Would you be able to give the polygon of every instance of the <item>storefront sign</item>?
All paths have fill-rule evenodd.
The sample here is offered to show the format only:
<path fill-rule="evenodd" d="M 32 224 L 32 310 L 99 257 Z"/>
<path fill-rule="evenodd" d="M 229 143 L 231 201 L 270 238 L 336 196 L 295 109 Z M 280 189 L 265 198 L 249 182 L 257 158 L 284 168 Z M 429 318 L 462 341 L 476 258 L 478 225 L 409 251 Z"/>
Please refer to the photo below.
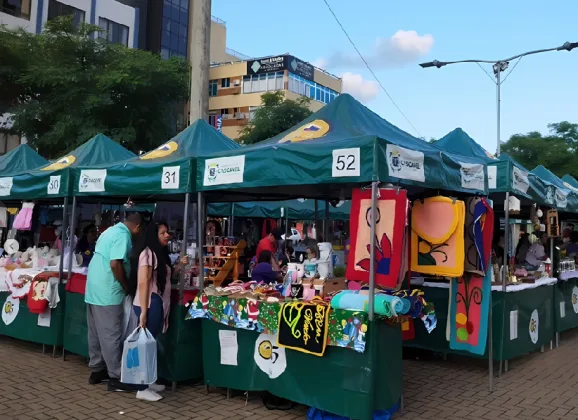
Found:
<path fill-rule="evenodd" d="M 529 186 L 528 174 L 517 167 L 513 165 L 512 176 L 512 183 L 513 188 L 525 194 L 527 193 Z"/>
<path fill-rule="evenodd" d="M 566 208 L 567 206 L 567 193 L 557 188 L 556 187 L 556 192 L 555 196 L 556 202 L 556 206 L 559 208 Z"/>
<path fill-rule="evenodd" d="M 205 164 L 204 178 L 203 185 L 205 186 L 229 184 L 242 183 L 244 178 L 245 155 L 239 155 L 241 156 L 223 157 L 224 158 L 206 159 Z"/>
<path fill-rule="evenodd" d="M 285 56 L 277 56 L 273 57 L 269 57 L 255 60 L 251 60 L 247 61 L 247 74 L 259 74 L 280 71 L 284 70 L 286 68 L 285 61 Z"/>
<path fill-rule="evenodd" d="M 50 178 L 49 182 L 47 186 L 47 194 L 50 195 L 59 194 L 60 190 L 61 182 L 61 175 L 57 175 L 55 176 L 50 176 Z"/>
<path fill-rule="evenodd" d="M 290 55 L 285 57 L 286 61 L 286 67 L 290 72 L 309 80 L 314 82 L 314 68 L 311 64 L 298 59 Z"/>
<path fill-rule="evenodd" d="M 101 170 L 81 170 L 79 182 L 79 192 L 105 192 L 105 181 L 107 174 L 106 168 Z"/>
<path fill-rule="evenodd" d="M 278 337 L 278 345 L 295 350 L 319 356 L 323 356 L 327 342 L 328 325 L 329 307 L 326 305 L 297 302 L 283 304 L 280 314 Z"/>
<path fill-rule="evenodd" d="M 397 146 L 389 143 L 386 148 L 387 160 L 390 177 L 412 180 L 421 182 L 425 182 L 424 159 L 424 154 L 421 152 L 411 150 Z"/>
<path fill-rule="evenodd" d="M 492 190 L 497 188 L 497 174 L 498 170 L 497 166 L 493 165 L 489 165 L 487 168 L 488 174 L 488 187 L 491 191 Z"/>
<path fill-rule="evenodd" d="M 0 178 L 0 196 L 8 196 L 11 194 L 11 190 L 13 185 L 13 178 L 11 177 L 2 177 L 4 178 Z"/>
<path fill-rule="evenodd" d="M 484 168 L 483 164 L 476 164 L 464 163 L 460 162 L 461 182 L 462 188 L 483 191 L 485 190 L 484 185 Z"/>

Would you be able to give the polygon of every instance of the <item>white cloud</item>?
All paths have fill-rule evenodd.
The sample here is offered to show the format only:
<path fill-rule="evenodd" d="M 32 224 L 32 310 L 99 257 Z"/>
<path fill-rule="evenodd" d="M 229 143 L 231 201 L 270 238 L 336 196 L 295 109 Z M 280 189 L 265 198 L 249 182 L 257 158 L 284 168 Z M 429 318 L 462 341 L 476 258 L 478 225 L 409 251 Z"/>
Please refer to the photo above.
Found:
<path fill-rule="evenodd" d="M 434 39 L 431 34 L 419 35 L 415 30 L 398 30 L 394 35 L 389 38 L 377 38 L 371 51 L 362 51 L 363 56 L 370 66 L 376 69 L 381 68 L 385 68 L 400 67 L 412 63 L 419 58 L 429 53 L 434 43 Z M 326 67 L 332 68 L 337 67 L 358 67 L 365 66 L 357 54 L 336 52 L 327 58 L 318 59 L 317 62 L 322 64 Z"/>
<path fill-rule="evenodd" d="M 349 93 L 361 102 L 366 103 L 376 98 L 379 91 L 379 87 L 378 82 L 366 80 L 359 74 L 347 72 L 342 74 L 343 93 Z"/>

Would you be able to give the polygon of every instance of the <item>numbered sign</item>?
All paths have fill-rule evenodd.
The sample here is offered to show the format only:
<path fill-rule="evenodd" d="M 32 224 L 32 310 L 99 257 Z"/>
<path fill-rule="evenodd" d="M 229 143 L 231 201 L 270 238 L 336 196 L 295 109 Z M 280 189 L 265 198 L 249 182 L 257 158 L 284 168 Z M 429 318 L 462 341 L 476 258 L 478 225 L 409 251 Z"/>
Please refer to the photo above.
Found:
<path fill-rule="evenodd" d="M 62 176 L 59 175 L 55 176 L 50 176 L 50 179 L 47 188 L 47 194 L 51 195 L 55 194 L 59 194 L 60 190 L 61 181 L 61 177 Z"/>
<path fill-rule="evenodd" d="M 347 149 L 341 149 L 333 150 L 332 177 L 356 177 L 360 176 L 360 148 L 349 148 Z"/>
<path fill-rule="evenodd" d="M 180 184 L 180 166 L 173 166 L 169 167 L 163 167 L 161 183 L 161 189 L 178 189 Z"/>

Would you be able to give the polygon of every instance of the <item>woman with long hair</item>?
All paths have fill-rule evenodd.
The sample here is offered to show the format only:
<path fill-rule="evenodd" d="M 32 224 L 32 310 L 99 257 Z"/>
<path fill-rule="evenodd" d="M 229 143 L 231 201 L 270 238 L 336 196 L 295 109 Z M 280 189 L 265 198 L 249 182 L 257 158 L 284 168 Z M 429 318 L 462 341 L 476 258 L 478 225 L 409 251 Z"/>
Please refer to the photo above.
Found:
<path fill-rule="evenodd" d="M 131 268 L 129 280 L 129 292 L 133 299 L 133 308 L 139 320 L 139 326 L 146 329 L 156 338 L 160 332 L 165 332 L 168 327 L 168 319 L 170 308 L 171 282 L 171 267 L 167 255 L 166 249 L 170 236 L 166 223 L 156 224 L 152 222 L 148 224 L 133 248 L 131 254 Z M 137 391 L 137 398 L 152 401 L 157 401 L 163 398 L 157 393 L 164 391 L 165 387 L 156 383 Z M 181 263 L 188 263 L 187 257 L 182 257 Z"/>

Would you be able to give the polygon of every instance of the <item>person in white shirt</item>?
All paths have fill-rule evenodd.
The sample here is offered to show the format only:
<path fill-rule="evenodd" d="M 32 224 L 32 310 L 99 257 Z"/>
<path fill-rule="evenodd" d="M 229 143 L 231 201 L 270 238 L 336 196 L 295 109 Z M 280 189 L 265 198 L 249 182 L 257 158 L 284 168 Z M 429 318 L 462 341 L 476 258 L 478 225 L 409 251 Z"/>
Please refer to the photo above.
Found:
<path fill-rule="evenodd" d="M 526 256 L 526 263 L 527 263 L 533 266 L 539 267 L 542 262 L 548 258 L 545 251 L 545 245 L 548 241 L 548 237 L 546 232 L 540 232 L 538 236 L 538 241 L 532 244 L 529 249 Z"/>

